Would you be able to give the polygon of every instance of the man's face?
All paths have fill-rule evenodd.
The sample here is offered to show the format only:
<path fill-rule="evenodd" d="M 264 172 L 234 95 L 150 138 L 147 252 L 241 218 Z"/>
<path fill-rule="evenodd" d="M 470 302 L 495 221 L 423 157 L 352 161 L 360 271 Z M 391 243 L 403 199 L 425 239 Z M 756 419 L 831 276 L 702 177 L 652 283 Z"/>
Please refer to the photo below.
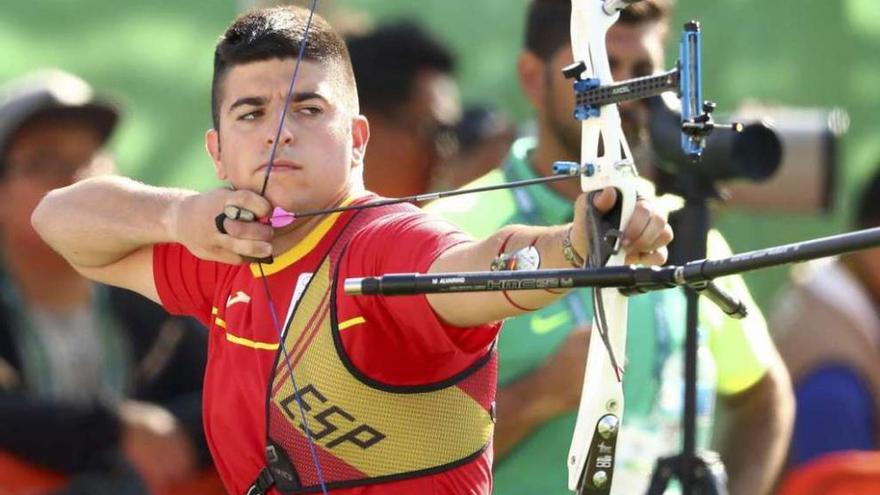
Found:
<path fill-rule="evenodd" d="M 634 26 L 615 24 L 608 32 L 606 40 L 609 60 L 614 81 L 618 81 L 652 74 L 663 67 L 663 43 L 666 32 L 665 24 L 653 22 Z M 561 72 L 562 68 L 572 63 L 573 59 L 571 47 L 567 46 L 558 51 L 547 66 L 544 105 L 546 123 L 569 151 L 572 157 L 579 157 L 581 128 L 580 123 L 572 118 L 575 100 L 570 80 L 565 79 Z M 648 112 L 642 101 L 631 101 L 620 104 L 622 123 L 626 137 L 631 147 L 635 148 L 646 143 Z"/>
<path fill-rule="evenodd" d="M 392 115 L 379 114 L 369 115 L 371 127 L 371 139 L 366 155 L 365 181 L 367 188 L 383 196 L 396 197 L 426 193 L 436 167 L 452 151 L 451 127 L 460 118 L 461 107 L 457 84 L 449 75 L 435 70 L 424 70 L 416 76 L 410 98 L 401 105 L 399 110 Z M 393 176 L 388 173 L 390 166 L 394 171 Z"/>
<path fill-rule="evenodd" d="M 102 143 L 99 133 L 86 123 L 70 120 L 46 120 L 28 124 L 18 132 L 9 145 L 5 159 L 5 174 L 0 181 L 0 193 L 3 197 L 0 224 L 2 228 L 2 238 L 7 257 L 24 256 L 39 258 L 48 265 L 67 264 L 37 236 L 30 223 L 30 217 L 39 200 L 51 190 L 69 185 L 81 178 L 111 169 L 113 165 L 107 160 L 102 161 L 98 158 Z"/>
<path fill-rule="evenodd" d="M 347 86 L 334 75 L 338 72 L 316 62 L 303 61 L 297 78 L 295 91 L 282 127 L 266 192 L 266 196 L 272 204 L 294 212 L 331 205 L 349 194 L 353 180 L 360 180 L 352 172 L 362 163 L 362 155 L 369 133 L 365 119 L 354 114 L 346 94 Z M 220 129 L 207 131 L 206 145 L 213 160 L 218 178 L 227 181 L 236 188 L 259 192 L 265 179 L 268 162 L 275 142 L 292 72 L 296 62 L 292 59 L 272 59 L 235 66 L 226 74 L 221 91 L 222 98 L 219 103 Z"/>

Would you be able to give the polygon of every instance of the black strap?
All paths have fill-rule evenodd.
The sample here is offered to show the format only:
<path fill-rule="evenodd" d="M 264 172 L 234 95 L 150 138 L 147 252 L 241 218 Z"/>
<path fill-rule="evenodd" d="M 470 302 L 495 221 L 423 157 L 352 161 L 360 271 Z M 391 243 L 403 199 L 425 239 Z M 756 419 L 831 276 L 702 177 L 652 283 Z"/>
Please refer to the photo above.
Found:
<path fill-rule="evenodd" d="M 245 493 L 245 495 L 264 495 L 268 494 L 269 489 L 275 485 L 275 480 L 268 468 L 263 468 Z"/>

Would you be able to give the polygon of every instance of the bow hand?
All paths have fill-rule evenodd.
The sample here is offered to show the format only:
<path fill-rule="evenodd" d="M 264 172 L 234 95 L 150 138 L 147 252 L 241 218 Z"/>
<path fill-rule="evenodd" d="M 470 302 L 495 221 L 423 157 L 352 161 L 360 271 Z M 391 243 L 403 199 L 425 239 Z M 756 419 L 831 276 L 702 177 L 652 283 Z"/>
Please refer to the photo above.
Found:
<path fill-rule="evenodd" d="M 603 265 L 614 251 L 617 239 L 620 240 L 619 248 L 623 250 L 626 256 L 625 264 L 654 265 L 661 265 L 666 262 L 668 245 L 673 238 L 673 232 L 667 221 L 666 214 L 656 207 L 650 199 L 640 197 L 635 201 L 634 210 L 622 232 L 616 228 L 621 204 L 617 190 L 613 188 L 607 188 L 600 191 L 581 194 L 575 205 L 575 214 L 571 237 L 573 247 L 577 253 L 587 255 L 593 251 L 590 232 L 592 223 L 597 222 L 601 251 L 599 257 Z M 590 220 L 587 205 L 587 196 L 592 197 L 592 206 L 597 218 Z"/>

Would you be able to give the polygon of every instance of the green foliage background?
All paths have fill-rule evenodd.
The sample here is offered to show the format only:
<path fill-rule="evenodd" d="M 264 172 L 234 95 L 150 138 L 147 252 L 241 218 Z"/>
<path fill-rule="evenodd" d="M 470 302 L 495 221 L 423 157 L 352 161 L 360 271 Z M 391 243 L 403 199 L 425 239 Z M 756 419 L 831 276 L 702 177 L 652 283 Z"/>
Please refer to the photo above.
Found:
<path fill-rule="evenodd" d="M 126 116 L 111 145 L 124 172 L 152 183 L 209 187 L 216 185 L 201 139 L 210 122 L 209 93 L 212 47 L 217 36 L 239 11 L 255 1 L 187 0 L 141 2 L 113 0 L 4 1 L 0 21 L 0 82 L 38 67 L 57 66 L 79 74 L 123 103 Z M 842 146 L 838 203 L 833 214 L 817 217 L 750 214 L 729 209 L 717 215 L 717 223 L 737 252 L 844 230 L 848 209 L 859 184 L 880 162 L 880 118 L 880 12 L 874 0 L 679 0 L 675 24 L 694 17 L 703 23 L 705 80 L 703 91 L 717 101 L 720 109 L 734 109 L 744 98 L 757 98 L 791 106 L 816 107 L 840 106 L 850 113 L 852 124 Z M 461 56 L 459 75 L 466 101 L 491 101 L 523 121 L 530 117 L 514 77 L 514 59 L 521 41 L 521 29 L 525 0 L 325 0 L 321 9 L 337 17 L 359 11 L 377 22 L 407 16 L 417 17 L 453 46 Z M 768 310 L 787 270 L 781 268 L 751 274 L 747 278 L 760 304 Z M 676 47 L 670 46 L 670 60 L 674 60 Z"/>

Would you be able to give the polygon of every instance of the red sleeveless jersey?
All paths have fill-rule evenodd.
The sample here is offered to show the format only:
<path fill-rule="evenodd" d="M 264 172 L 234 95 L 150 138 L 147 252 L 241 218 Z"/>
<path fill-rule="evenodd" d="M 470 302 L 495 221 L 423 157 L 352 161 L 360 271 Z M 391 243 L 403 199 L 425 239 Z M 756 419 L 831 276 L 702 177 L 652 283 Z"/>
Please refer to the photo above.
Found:
<path fill-rule="evenodd" d="M 266 464 L 266 390 L 280 339 L 269 307 L 272 303 L 282 328 L 293 305 L 329 248 L 351 211 L 325 217 L 304 240 L 263 268 L 272 298 L 268 301 L 258 265 L 229 265 L 197 259 L 181 245 L 165 244 L 154 247 L 154 275 L 160 298 L 169 312 L 194 316 L 210 328 L 209 355 L 204 388 L 204 425 L 214 461 L 229 494 L 242 494 Z M 500 323 L 467 329 L 447 326 L 437 318 L 424 296 L 375 297 L 339 297 L 336 305 L 343 346 L 352 363 L 370 379 L 393 385 L 417 385 L 442 381 L 457 374 L 485 355 L 496 337 Z M 373 223 L 352 238 L 340 266 L 340 278 L 369 276 L 398 272 L 425 272 L 444 250 L 471 239 L 447 223 L 414 209 Z M 335 494 L 491 494 L 491 448 L 475 460 L 451 470 L 413 479 L 331 491 Z"/>

